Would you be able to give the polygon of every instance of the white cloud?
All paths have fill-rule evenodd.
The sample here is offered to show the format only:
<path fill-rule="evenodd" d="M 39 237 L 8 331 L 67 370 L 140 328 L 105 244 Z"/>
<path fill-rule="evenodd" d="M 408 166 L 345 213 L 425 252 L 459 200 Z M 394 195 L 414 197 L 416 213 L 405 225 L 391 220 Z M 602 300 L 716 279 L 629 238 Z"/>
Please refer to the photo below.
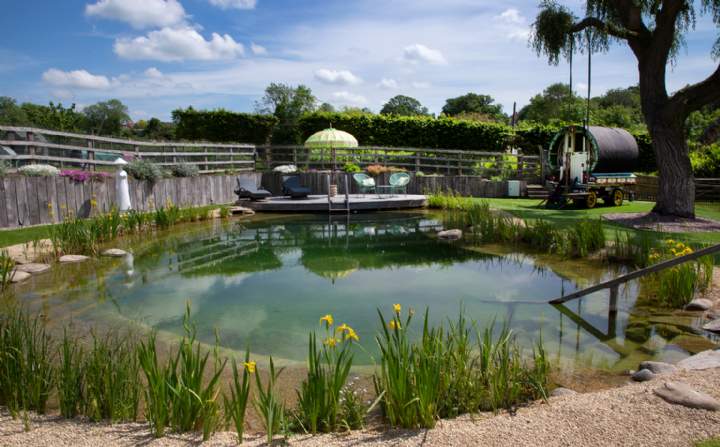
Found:
<path fill-rule="evenodd" d="M 384 78 L 378 83 L 378 87 L 382 88 L 383 89 L 394 89 L 398 88 L 398 83 L 395 79 L 389 78 Z"/>
<path fill-rule="evenodd" d="M 416 89 L 427 89 L 431 87 L 431 84 L 428 82 L 423 82 L 417 81 L 411 83 L 411 86 Z"/>
<path fill-rule="evenodd" d="M 139 29 L 154 27 L 162 27 L 176 25 L 184 22 L 186 15 L 182 5 L 176 0 L 99 0 L 95 3 L 86 5 L 85 11 L 86 15 L 121 21 L 128 23 L 134 28 Z"/>
<path fill-rule="evenodd" d="M 408 45 L 403 50 L 403 60 L 412 63 L 417 63 L 422 62 L 437 65 L 443 65 L 448 63 L 441 51 L 433 49 L 421 44 Z"/>
<path fill-rule="evenodd" d="M 267 49 L 264 47 L 253 42 L 252 42 L 250 46 L 251 50 L 254 55 L 267 55 L 268 53 Z"/>
<path fill-rule="evenodd" d="M 333 97 L 340 102 L 344 104 L 363 105 L 367 103 L 367 99 L 364 96 L 355 94 L 345 91 L 341 91 L 339 92 L 334 92 Z"/>
<path fill-rule="evenodd" d="M 525 22 L 525 19 L 517 9 L 513 8 L 509 8 L 499 15 L 497 18 L 507 23 L 514 23 L 519 24 Z"/>
<path fill-rule="evenodd" d="M 195 29 L 188 27 L 166 28 L 148 33 L 147 36 L 142 36 L 131 39 L 117 39 L 114 46 L 115 53 L 124 59 L 147 60 L 156 60 L 166 62 L 175 62 L 187 60 L 224 60 L 236 58 L 244 54 L 244 47 L 227 34 L 221 35 L 213 32 L 211 40 L 207 40 Z"/>
<path fill-rule="evenodd" d="M 154 78 L 158 79 L 163 77 L 163 73 L 155 67 L 151 67 L 146 70 L 145 70 L 144 74 L 149 78 Z"/>
<path fill-rule="evenodd" d="M 320 81 L 327 84 L 344 85 L 354 85 L 362 83 L 362 79 L 356 76 L 348 70 L 339 70 L 341 71 L 326 69 L 319 69 L 314 74 L 315 78 Z"/>
<path fill-rule="evenodd" d="M 510 8 L 493 18 L 493 20 L 498 23 L 501 33 L 504 33 L 509 40 L 527 41 L 530 35 L 530 28 L 527 24 L 526 18 L 516 8 Z"/>
<path fill-rule="evenodd" d="M 222 9 L 254 9 L 258 0 L 210 0 L 210 3 L 215 6 L 219 7 Z"/>
<path fill-rule="evenodd" d="M 42 78 L 45 83 L 58 87 L 89 89 L 105 89 L 111 86 L 111 82 L 106 76 L 98 75 L 94 75 L 85 70 L 64 71 L 52 68 L 43 73 Z"/>

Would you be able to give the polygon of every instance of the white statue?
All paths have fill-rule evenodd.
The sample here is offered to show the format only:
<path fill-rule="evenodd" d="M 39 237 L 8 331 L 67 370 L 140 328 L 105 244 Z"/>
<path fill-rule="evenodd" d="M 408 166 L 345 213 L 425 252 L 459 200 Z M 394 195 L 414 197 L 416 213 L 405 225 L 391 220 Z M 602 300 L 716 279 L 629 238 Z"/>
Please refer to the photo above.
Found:
<path fill-rule="evenodd" d="M 122 167 L 128 162 L 121 158 L 117 158 L 114 163 L 118 167 L 118 171 L 116 175 L 116 197 L 118 210 L 122 212 L 132 209 L 132 206 L 130 201 L 129 188 L 127 173 Z"/>

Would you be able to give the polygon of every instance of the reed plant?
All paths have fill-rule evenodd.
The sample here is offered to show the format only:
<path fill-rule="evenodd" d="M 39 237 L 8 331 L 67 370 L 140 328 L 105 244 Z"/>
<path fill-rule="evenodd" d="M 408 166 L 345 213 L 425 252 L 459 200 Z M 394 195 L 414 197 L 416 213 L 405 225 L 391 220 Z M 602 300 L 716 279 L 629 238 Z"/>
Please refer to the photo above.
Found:
<path fill-rule="evenodd" d="M 61 415 L 66 418 L 73 418 L 79 414 L 83 404 L 84 374 L 85 352 L 82 346 L 77 342 L 79 341 L 69 335 L 65 327 L 60 351 L 59 366 L 57 374 L 57 386 L 59 406 Z"/>
<path fill-rule="evenodd" d="M 223 394 L 224 408 L 227 423 L 231 423 L 237 434 L 239 444 L 243 443 L 243 438 L 246 415 L 250 392 L 250 375 L 255 374 L 256 368 L 256 363 L 250 360 L 250 353 L 249 348 L 246 350 L 244 362 L 241 367 L 242 374 L 234 358 L 232 362 L 233 379 L 230 390 L 230 395 Z"/>
<path fill-rule="evenodd" d="M 658 250 L 658 243 L 657 239 L 652 233 L 644 231 L 626 232 L 628 231 L 616 231 L 614 239 L 614 243 L 609 247 L 608 254 L 611 259 L 630 263 L 634 266 L 642 268 L 650 265 L 651 261 L 650 257 L 654 250 Z"/>
<path fill-rule="evenodd" d="M 9 255 L 7 250 L 2 250 L 0 253 L 0 292 L 4 292 L 8 288 L 11 283 L 14 267 L 15 269 L 15 262 Z"/>
<path fill-rule="evenodd" d="M 146 380 L 144 392 L 145 417 L 151 427 L 154 437 L 163 437 L 170 423 L 171 409 L 171 394 L 170 381 L 172 372 L 169 361 L 166 365 L 161 365 L 158 357 L 156 345 L 156 333 L 152 332 L 146 343 L 141 341 L 138 346 L 138 360 Z"/>
<path fill-rule="evenodd" d="M 109 334 L 103 337 L 93 334 L 92 345 L 87 354 L 84 366 L 84 375 L 85 383 L 83 413 L 93 421 L 108 420 L 112 422 L 135 421 L 137 416 L 141 390 L 141 384 L 139 374 L 139 364 L 135 340 L 129 336 L 120 336 L 116 334 Z"/>
<path fill-rule="evenodd" d="M 692 301 L 696 294 L 706 292 L 712 284 L 714 261 L 713 256 L 705 256 L 696 260 L 683 263 L 660 271 L 646 278 L 644 282 L 646 286 L 650 286 L 655 299 L 662 305 L 673 308 L 680 308 Z M 659 262 L 693 253 L 693 249 L 689 245 L 668 238 L 658 248 L 652 249 L 649 258 L 650 262 Z"/>
<path fill-rule="evenodd" d="M 360 340 L 352 328 L 346 324 L 335 326 L 332 315 L 325 315 L 320 321 L 325 330 L 325 336 L 321 346 L 318 346 L 317 338 L 314 332 L 309 335 L 308 350 L 308 373 L 298 392 L 298 410 L 297 419 L 304 430 L 312 433 L 337 431 L 342 418 L 340 402 L 342 391 L 353 363 L 352 342 Z"/>
<path fill-rule="evenodd" d="M 267 443 L 271 444 L 275 435 L 286 428 L 286 422 L 285 407 L 278 394 L 276 388 L 276 382 L 283 369 L 277 370 L 276 369 L 271 355 L 269 362 L 269 372 L 267 381 L 267 385 L 264 386 L 259 374 L 255 374 L 257 394 L 253 401 L 253 405 L 262 422 L 266 432 Z"/>

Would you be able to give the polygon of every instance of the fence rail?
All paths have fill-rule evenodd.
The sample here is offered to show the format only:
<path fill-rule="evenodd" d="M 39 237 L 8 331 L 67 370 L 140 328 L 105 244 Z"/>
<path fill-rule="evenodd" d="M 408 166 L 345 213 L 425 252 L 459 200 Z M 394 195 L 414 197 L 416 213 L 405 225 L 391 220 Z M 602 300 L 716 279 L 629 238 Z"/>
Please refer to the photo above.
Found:
<path fill-rule="evenodd" d="M 542 165 L 540 157 L 535 155 L 512 155 L 499 152 L 490 152 L 443 149 L 384 147 L 376 147 L 372 146 L 352 148 L 320 149 L 311 149 L 301 146 L 258 146 L 258 163 L 268 170 L 280 165 L 293 164 L 304 169 L 342 169 L 346 163 L 352 163 L 362 168 L 375 164 L 403 168 L 410 171 L 451 175 L 478 175 L 490 178 L 495 177 L 510 179 L 539 180 L 541 177 Z"/>
<path fill-rule="evenodd" d="M 210 173 L 228 170 L 241 171 L 251 171 L 255 169 L 255 146 L 247 144 L 231 144 L 139 141 L 79 134 L 24 127 L 0 126 L 0 147 L 7 148 L 12 151 L 4 150 L 0 157 L 14 162 L 18 165 L 39 162 L 51 163 L 63 167 L 80 167 L 92 170 L 102 166 L 112 166 L 115 159 L 119 157 L 133 157 L 145 159 L 162 166 L 189 164 L 197 165 L 201 173 Z"/>
<path fill-rule="evenodd" d="M 695 185 L 696 190 L 695 197 L 696 201 L 720 201 L 720 179 L 716 178 L 695 178 Z M 635 188 L 635 195 L 637 199 L 653 201 L 656 200 L 658 191 L 658 177 L 654 176 L 648 176 L 645 175 L 637 177 Z"/>

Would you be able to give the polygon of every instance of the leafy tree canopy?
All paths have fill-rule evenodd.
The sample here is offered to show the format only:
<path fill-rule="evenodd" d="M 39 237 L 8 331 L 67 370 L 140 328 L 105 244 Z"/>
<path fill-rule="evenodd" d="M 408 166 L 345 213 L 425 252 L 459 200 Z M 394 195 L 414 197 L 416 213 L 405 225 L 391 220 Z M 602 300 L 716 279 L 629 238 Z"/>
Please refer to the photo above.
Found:
<path fill-rule="evenodd" d="M 472 93 L 468 93 L 461 96 L 447 99 L 445 105 L 442 110 L 442 113 L 449 116 L 457 116 L 463 114 L 469 115 L 472 114 L 479 114 L 484 115 L 495 121 L 505 121 L 507 117 L 503 112 L 502 104 L 495 104 L 494 98 L 489 95 L 484 95 Z"/>
<path fill-rule="evenodd" d="M 417 99 L 403 95 L 397 95 L 389 100 L 383 106 L 380 113 L 384 115 L 409 116 L 425 116 L 429 115 L 428 109 L 421 104 Z"/>
<path fill-rule="evenodd" d="M 273 143 L 288 144 L 299 143 L 299 138 L 296 129 L 298 119 L 305 113 L 313 112 L 316 108 L 317 100 L 309 87 L 302 85 L 295 87 L 280 83 L 272 83 L 266 88 L 264 96 L 255 104 L 256 113 L 273 115 L 279 120 L 272 137 Z"/>
<path fill-rule="evenodd" d="M 524 120 L 547 124 L 559 121 L 579 123 L 585 118 L 586 106 L 582 98 L 572 92 L 567 84 L 557 83 L 549 86 L 541 93 L 530 99 L 530 103 L 521 109 L 518 114 L 519 120 Z"/>
<path fill-rule="evenodd" d="M 130 119 L 127 106 L 117 99 L 110 99 L 110 100 L 98 103 L 88 106 L 83 109 L 83 113 L 86 121 L 87 130 L 94 134 L 103 135 L 117 135 L 121 133 L 122 129 L 130 123 Z"/>

